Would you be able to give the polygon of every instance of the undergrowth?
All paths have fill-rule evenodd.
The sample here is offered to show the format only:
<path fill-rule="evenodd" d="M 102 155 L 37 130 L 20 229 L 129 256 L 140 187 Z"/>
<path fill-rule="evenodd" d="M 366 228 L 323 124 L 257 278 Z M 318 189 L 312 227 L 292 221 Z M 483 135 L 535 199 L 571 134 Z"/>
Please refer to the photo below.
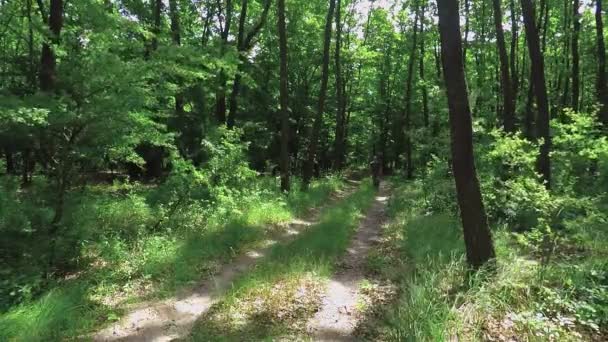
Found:
<path fill-rule="evenodd" d="M 497 267 L 493 270 L 483 270 L 473 275 L 466 265 L 460 222 L 452 211 L 429 208 L 430 199 L 419 182 L 399 183 L 388 206 L 392 222 L 385 230 L 386 239 L 382 248 L 396 251 L 393 257 L 371 263 L 372 267 L 399 285 L 399 295 L 395 302 L 379 310 L 381 314 L 373 319 L 374 323 L 366 325 L 366 335 L 374 339 L 398 341 L 497 340 L 566 341 L 602 340 L 607 336 L 608 298 L 608 234 L 605 217 L 597 213 L 579 217 L 569 225 L 576 225 L 576 233 L 553 247 L 551 259 L 543 258 L 535 247 L 534 232 L 514 233 L 504 224 L 497 227 L 494 232 L 495 247 L 497 252 Z"/>
<path fill-rule="evenodd" d="M 24 258 L 19 264 L 14 260 L 9 264 L 16 268 L 0 270 L 10 277 L 1 280 L 2 304 L 6 311 L 0 315 L 0 340 L 33 341 L 57 340 L 79 336 L 100 325 L 119 319 L 122 304 L 170 295 L 177 289 L 195 284 L 245 248 L 263 240 L 265 236 L 294 218 L 305 213 L 305 208 L 320 206 L 326 202 L 331 194 L 343 186 L 342 181 L 334 176 L 314 182 L 307 192 L 294 190 L 287 196 L 278 192 L 277 179 L 258 178 L 245 191 L 230 193 L 228 187 L 215 203 L 198 200 L 191 193 L 188 201 L 172 211 L 171 202 L 157 193 L 165 189 L 130 183 L 91 187 L 73 197 L 64 226 L 71 227 L 69 233 L 84 241 L 73 250 L 68 250 L 74 260 L 73 271 L 53 280 L 44 278 L 37 264 L 28 265 Z M 70 235 L 66 234 L 61 242 L 69 245 Z M 28 208 L 12 211 L 13 217 Z"/>

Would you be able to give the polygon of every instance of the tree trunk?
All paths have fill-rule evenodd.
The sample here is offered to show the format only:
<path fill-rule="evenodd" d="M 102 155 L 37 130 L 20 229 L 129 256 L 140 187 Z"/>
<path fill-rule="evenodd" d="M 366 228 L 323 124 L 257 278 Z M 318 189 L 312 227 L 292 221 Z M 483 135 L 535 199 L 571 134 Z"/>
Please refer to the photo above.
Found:
<path fill-rule="evenodd" d="M 335 17 L 336 23 L 335 62 L 336 94 L 336 123 L 334 147 L 334 170 L 338 171 L 343 168 L 345 152 L 344 150 L 345 122 L 345 99 L 341 61 L 341 37 L 342 33 L 341 16 L 341 0 L 337 0 Z"/>
<path fill-rule="evenodd" d="M 281 191 L 290 191 L 290 185 L 289 174 L 290 170 L 289 159 L 289 120 L 288 99 L 289 95 L 288 84 L 287 45 L 285 10 L 285 0 L 278 0 L 278 27 L 279 37 L 280 59 L 280 93 L 281 127 L 281 149 L 280 156 L 281 178 Z"/>
<path fill-rule="evenodd" d="M 533 5 L 531 0 L 521 0 L 522 10 L 526 32 L 532 75 L 531 79 L 538 109 L 538 113 L 536 125 L 538 137 L 543 139 L 540 149 L 540 153 L 537 163 L 537 170 L 541 177 L 546 187 L 550 189 L 551 181 L 551 174 L 550 159 L 549 155 L 551 147 L 551 141 L 549 125 L 550 123 L 550 116 L 548 106 L 547 91 L 544 70 L 544 61 L 540 46 L 539 36 L 536 24 Z"/>
<path fill-rule="evenodd" d="M 5 154 L 5 162 L 6 174 L 11 175 L 15 173 L 14 159 L 13 155 L 14 156 L 13 152 L 10 148 L 6 147 L 5 148 L 4 150 Z"/>
<path fill-rule="evenodd" d="M 63 0 L 50 0 L 50 10 L 48 18 L 48 25 L 51 36 L 47 39 L 44 40 L 41 53 L 40 82 L 40 89 L 44 92 L 52 92 L 55 90 L 56 80 L 56 61 L 52 45 L 58 44 L 63 23 Z M 47 20 L 45 17 L 43 20 Z"/>
<path fill-rule="evenodd" d="M 500 76 L 503 95 L 503 107 L 502 114 L 504 131 L 510 133 L 515 131 L 514 98 L 512 92 L 512 87 L 509 69 L 509 64 L 502 22 L 502 17 L 501 0 L 493 0 L 494 16 L 494 20 L 496 31 L 497 45 L 499 53 L 500 65 Z"/>
<path fill-rule="evenodd" d="M 518 32 L 518 19 L 515 6 L 515 0 L 510 0 L 511 35 L 510 56 L 511 80 L 512 88 L 513 104 L 514 116 L 516 111 L 517 105 L 517 100 L 519 88 L 518 72 L 517 67 L 517 49 L 519 33 Z"/>
<path fill-rule="evenodd" d="M 324 112 L 329 73 L 330 48 L 332 25 L 336 0 L 330 0 L 324 32 L 324 43 L 321 80 L 321 86 L 319 95 L 317 112 L 315 117 L 310 135 L 309 143 L 307 151 L 307 158 L 304 164 L 302 188 L 307 188 L 312 178 L 314 169 L 315 160 L 317 153 L 318 143 L 322 122 Z"/>
<path fill-rule="evenodd" d="M 486 216 L 474 162 L 472 121 L 464 72 L 458 10 L 458 2 L 453 0 L 437 0 L 439 15 L 439 26 L 442 48 L 444 76 L 447 90 L 451 136 L 452 163 L 463 228 L 468 263 L 476 269 L 495 257 L 491 233 Z"/>
<path fill-rule="evenodd" d="M 608 129 L 608 99 L 606 69 L 606 56 L 604 38 L 604 29 L 602 15 L 602 0 L 596 0 L 596 10 L 595 14 L 596 26 L 597 54 L 598 66 L 597 87 L 596 85 L 598 99 L 601 106 L 599 113 L 599 117 L 604 126 L 604 129 Z"/>
<path fill-rule="evenodd" d="M 579 100 L 580 102 L 580 65 L 579 44 L 580 22 L 580 13 L 579 15 L 580 0 L 573 0 L 573 25 L 572 48 L 571 46 L 572 52 L 572 107 L 575 111 L 579 111 L 580 107 Z"/>
<path fill-rule="evenodd" d="M 177 0 L 170 0 L 169 2 L 171 23 L 171 31 L 173 43 L 177 46 L 181 46 L 181 38 L 179 10 Z M 175 109 L 176 115 L 181 116 L 184 112 L 184 96 L 178 92 L 175 96 Z"/>
<path fill-rule="evenodd" d="M 412 115 L 411 104 L 413 89 L 413 84 L 414 68 L 417 49 L 417 40 L 418 20 L 420 19 L 419 6 L 418 0 L 415 3 L 415 16 L 414 20 L 412 42 L 411 51 L 408 63 L 408 67 L 406 83 L 405 108 L 405 144 L 406 152 L 405 150 L 406 164 L 406 179 L 413 179 L 413 169 L 412 155 L 413 151 L 412 142 Z"/>
<path fill-rule="evenodd" d="M 226 87 L 227 77 L 223 68 L 219 71 L 218 80 L 218 88 L 216 92 L 216 114 L 215 112 L 216 119 L 219 124 L 226 124 Z M 232 0 L 226 0 L 226 5 L 224 22 L 224 26 L 220 34 L 221 43 L 220 44 L 220 52 L 223 57 L 224 54 L 228 44 L 228 40 L 232 18 L 233 7 Z"/>
<path fill-rule="evenodd" d="M 421 7 L 420 34 L 420 45 L 419 68 L 419 74 L 421 82 L 422 101 L 423 111 L 423 123 L 426 130 L 429 126 L 429 117 L 428 96 L 428 92 L 425 81 L 425 66 L 424 62 L 425 56 L 425 30 L 424 21 L 426 8 L 426 4 L 423 0 Z"/>

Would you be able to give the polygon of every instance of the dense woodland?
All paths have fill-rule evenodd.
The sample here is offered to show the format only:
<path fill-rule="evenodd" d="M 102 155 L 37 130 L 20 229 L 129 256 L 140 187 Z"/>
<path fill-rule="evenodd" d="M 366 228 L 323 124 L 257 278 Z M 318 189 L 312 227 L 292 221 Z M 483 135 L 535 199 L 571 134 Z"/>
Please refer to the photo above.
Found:
<path fill-rule="evenodd" d="M 369 272 L 384 284 L 363 287 L 379 296 L 364 308 L 356 340 L 434 341 L 445 340 L 605 340 L 608 336 L 608 88 L 603 3 L 597 0 L 0 0 L 0 197 L 0 340 L 20 341 L 80 339 L 121 318 L 127 312 L 123 304 L 170 296 L 214 274 L 221 266 L 298 217 L 305 217 L 311 208 L 328 208 L 319 225 L 296 241 L 291 253 L 278 251 L 236 286 L 213 312 L 195 323 L 191 340 L 258 340 L 288 336 L 296 340 L 307 334 L 297 323 L 315 313 L 311 308 L 290 310 L 289 296 L 261 290 L 297 286 L 302 278 L 322 285 L 345 250 L 360 217 L 374 200 L 375 191 L 368 179 L 371 159 L 381 162 L 384 183 L 389 184 L 388 223 L 380 228 L 384 240 L 367 256 Z M 269 303 L 263 315 L 238 306 L 257 296 Z M 238 310 L 256 324 L 242 327 L 234 315 Z M 336 200 L 335 194 L 352 191 L 351 197 Z"/>

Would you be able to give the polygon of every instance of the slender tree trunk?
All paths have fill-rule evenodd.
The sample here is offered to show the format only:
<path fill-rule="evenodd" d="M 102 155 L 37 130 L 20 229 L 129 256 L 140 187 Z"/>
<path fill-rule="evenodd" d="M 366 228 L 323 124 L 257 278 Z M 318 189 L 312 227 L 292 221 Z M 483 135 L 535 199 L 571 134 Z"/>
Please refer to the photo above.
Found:
<path fill-rule="evenodd" d="M 289 160 L 289 112 L 288 108 L 289 104 L 288 74 L 287 53 L 288 55 L 287 44 L 286 24 L 285 13 L 285 0 L 277 0 L 278 26 L 279 37 L 280 59 L 280 93 L 281 127 L 281 151 L 280 156 L 281 178 L 281 191 L 290 191 L 290 184 L 289 175 L 290 171 Z"/>
<path fill-rule="evenodd" d="M 518 72 L 517 67 L 517 50 L 519 34 L 518 31 L 518 19 L 515 4 L 515 0 L 510 0 L 511 33 L 510 56 L 511 79 L 513 103 L 514 116 L 516 111 L 517 105 L 517 100 L 519 88 Z"/>
<path fill-rule="evenodd" d="M 170 0 L 169 3 L 170 10 L 171 28 L 171 32 L 173 43 L 177 46 L 181 46 L 181 36 L 180 21 L 179 10 L 177 0 Z M 175 111 L 178 116 L 181 116 L 184 112 L 184 96 L 178 92 L 175 96 Z"/>
<path fill-rule="evenodd" d="M 336 0 L 330 0 L 324 32 L 324 42 L 322 68 L 321 82 L 321 86 L 319 95 L 317 112 L 315 117 L 310 135 L 309 143 L 307 151 L 307 158 L 304 164 L 302 188 L 307 188 L 312 178 L 314 169 L 315 159 L 317 155 L 318 142 L 325 108 L 325 104 L 327 89 L 329 74 L 330 46 L 331 41 L 332 25 Z"/>
<path fill-rule="evenodd" d="M 343 167 L 345 151 L 344 153 L 345 117 L 345 96 L 344 92 L 341 59 L 341 37 L 342 33 L 341 12 L 341 0 L 337 0 L 335 17 L 336 25 L 335 60 L 336 95 L 336 123 L 334 147 L 334 170 L 339 170 Z"/>
<path fill-rule="evenodd" d="M 597 53 L 598 69 L 597 84 L 596 86 L 598 99 L 601 106 L 600 108 L 599 117 L 604 126 L 604 129 L 608 129 L 608 93 L 607 88 L 606 65 L 606 57 L 604 37 L 604 28 L 602 16 L 602 0 L 596 0 L 596 9 L 595 13 L 596 27 Z"/>
<path fill-rule="evenodd" d="M 4 149 L 5 155 L 5 162 L 6 174 L 7 174 L 11 175 L 15 173 L 15 169 L 14 162 L 13 152 L 9 147 L 5 147 Z"/>
<path fill-rule="evenodd" d="M 414 68 L 417 49 L 417 38 L 418 22 L 420 17 L 418 0 L 415 3 L 415 15 L 413 28 L 412 43 L 410 55 L 408 63 L 408 68 L 406 82 L 405 109 L 404 118 L 405 116 L 405 139 L 406 175 L 407 179 L 412 179 L 414 170 L 412 159 L 413 148 L 412 143 L 412 111 L 411 107 L 413 88 L 413 84 Z"/>
<path fill-rule="evenodd" d="M 453 0 L 438 0 L 439 20 L 439 26 L 442 48 L 444 74 L 447 91 L 449 110 L 449 117 L 451 132 L 451 144 L 453 169 L 462 222 L 468 262 L 472 267 L 477 268 L 494 258 L 495 254 L 493 246 L 492 237 L 485 212 L 475 166 L 473 150 L 473 143 L 472 120 L 464 72 L 458 10 L 458 2 Z"/>
<path fill-rule="evenodd" d="M 503 98 L 503 109 L 502 113 L 504 130 L 509 133 L 514 132 L 515 128 L 514 99 L 512 92 L 512 87 L 509 69 L 509 64 L 505 40 L 502 22 L 502 17 L 501 0 L 493 0 L 494 14 L 494 21 L 496 30 L 497 44 L 500 62 L 500 75 Z"/>
<path fill-rule="evenodd" d="M 549 126 L 550 122 L 550 118 L 544 69 L 544 63 L 543 56 L 541 51 L 539 38 L 533 6 L 531 0 L 521 0 L 522 11 L 524 19 L 525 26 L 532 73 L 532 80 L 538 111 L 537 122 L 536 124 L 538 137 L 543 139 L 540 149 L 540 153 L 537 163 L 537 170 L 541 176 L 546 187 L 550 189 L 551 181 L 551 170 L 549 153 L 551 149 L 551 139 Z"/>
<path fill-rule="evenodd" d="M 253 40 L 256 35 L 265 23 L 270 6 L 271 0 L 266 0 L 264 6 L 262 13 L 258 21 L 251 30 L 247 34 L 245 26 L 247 16 L 248 4 L 248 0 L 243 0 L 241 6 L 241 12 L 239 20 L 237 43 L 237 50 L 239 54 L 239 58 L 240 62 L 237 67 L 237 72 L 233 84 L 232 91 L 230 96 L 229 107 L 230 111 L 227 120 L 227 127 L 231 129 L 234 127 L 238 111 L 238 98 L 241 88 L 242 75 L 241 75 L 243 67 L 247 61 L 245 55 L 246 52 L 252 48 Z"/>
<path fill-rule="evenodd" d="M 226 89 L 227 77 L 223 67 L 218 74 L 218 88 L 216 92 L 216 105 L 215 112 L 216 119 L 219 124 L 226 124 L 226 113 L 227 109 L 226 104 Z M 224 54 L 228 44 L 228 40 L 232 19 L 233 5 L 232 0 L 226 0 L 226 4 L 223 30 L 221 31 L 220 36 L 221 41 L 220 46 L 220 52 L 223 57 Z"/>
<path fill-rule="evenodd" d="M 580 22 L 580 13 L 579 15 L 580 0 L 573 0 L 573 20 L 572 45 L 571 50 L 572 48 L 572 108 L 577 112 L 580 108 L 580 65 L 579 44 Z"/>
<path fill-rule="evenodd" d="M 420 46 L 419 69 L 419 74 L 421 82 L 422 101 L 423 111 L 423 123 L 426 130 L 429 126 L 429 117 L 428 96 L 428 92 L 425 81 L 425 63 L 424 65 L 425 57 L 425 30 L 424 21 L 426 8 L 426 4 L 423 0 L 421 7 L 420 34 Z"/>
<path fill-rule="evenodd" d="M 50 0 L 50 10 L 48 18 L 43 18 L 44 20 L 48 20 L 48 25 L 51 36 L 47 39 L 44 40 L 41 53 L 40 82 L 40 89 L 44 92 L 52 92 L 55 90 L 56 80 L 56 61 L 54 52 L 52 46 L 58 44 L 63 23 L 63 0 Z"/>
<path fill-rule="evenodd" d="M 464 0 L 464 8 L 465 29 L 463 47 L 463 66 L 466 71 L 467 63 L 467 52 L 469 43 L 468 43 L 470 27 L 470 0 Z"/>

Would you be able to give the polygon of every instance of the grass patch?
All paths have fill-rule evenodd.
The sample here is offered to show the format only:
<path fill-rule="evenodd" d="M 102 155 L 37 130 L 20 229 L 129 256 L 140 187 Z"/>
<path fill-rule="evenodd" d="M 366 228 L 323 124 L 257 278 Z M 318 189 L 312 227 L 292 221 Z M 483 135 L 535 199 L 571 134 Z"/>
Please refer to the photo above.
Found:
<path fill-rule="evenodd" d="M 143 229 L 155 221 L 145 201 L 145 193 L 153 189 L 118 189 L 115 195 L 112 189 L 92 188 L 82 208 L 66 219 L 80 223 L 79 230 L 110 232 L 102 236 L 90 234 L 92 241 L 82 246 L 79 258 L 80 269 L 62 280 L 49 285 L 46 293 L 13 307 L 0 315 L 0 340 L 31 341 L 57 340 L 74 338 L 120 318 L 122 304 L 172 295 L 177 290 L 197 283 L 237 254 L 263 240 L 270 231 L 300 215 L 308 208 L 323 205 L 331 194 L 343 186 L 344 182 L 334 176 L 313 182 L 308 192 L 299 191 L 297 186 L 287 197 L 277 191 L 278 185 L 275 179 L 261 179 L 257 192 L 246 198 L 235 199 L 237 209 L 224 210 L 220 208 L 210 211 L 197 202 L 175 212 L 171 219 L 164 222 L 159 232 L 145 233 Z M 92 217 L 97 212 L 101 217 Z"/>
<path fill-rule="evenodd" d="M 216 306 L 197 322 L 191 337 L 192 341 L 224 341 L 259 340 L 272 337 L 303 334 L 306 321 L 312 316 L 320 303 L 321 285 L 332 273 L 335 261 L 345 250 L 364 210 L 370 205 L 375 191 L 367 180 L 356 192 L 332 207 L 325 210 L 318 223 L 305 232 L 297 239 L 285 245 L 278 245 L 272 249 L 268 257 L 252 272 L 245 275 L 235 282 L 234 286 Z"/>
<path fill-rule="evenodd" d="M 393 280 L 399 287 L 397 298 L 394 302 L 381 308 L 379 315 L 366 322 L 365 333 L 372 340 L 409 341 L 490 340 L 562 341 L 603 340 L 607 337 L 608 297 L 608 261 L 606 254 L 608 236 L 598 220 L 591 218 L 578 228 L 576 251 L 566 246 L 556 250 L 549 263 L 543 264 L 537 254 L 518 243 L 517 235 L 500 226 L 494 233 L 498 268 L 492 273 L 482 271 L 474 275 L 469 275 L 465 260 L 459 220 L 453 214 L 442 212 L 429 212 L 424 205 L 424 197 L 417 182 L 397 186 L 389 205 L 392 221 L 385 231 L 386 240 L 380 250 L 393 251 L 391 259 L 374 256 L 370 265 L 378 272 Z"/>

